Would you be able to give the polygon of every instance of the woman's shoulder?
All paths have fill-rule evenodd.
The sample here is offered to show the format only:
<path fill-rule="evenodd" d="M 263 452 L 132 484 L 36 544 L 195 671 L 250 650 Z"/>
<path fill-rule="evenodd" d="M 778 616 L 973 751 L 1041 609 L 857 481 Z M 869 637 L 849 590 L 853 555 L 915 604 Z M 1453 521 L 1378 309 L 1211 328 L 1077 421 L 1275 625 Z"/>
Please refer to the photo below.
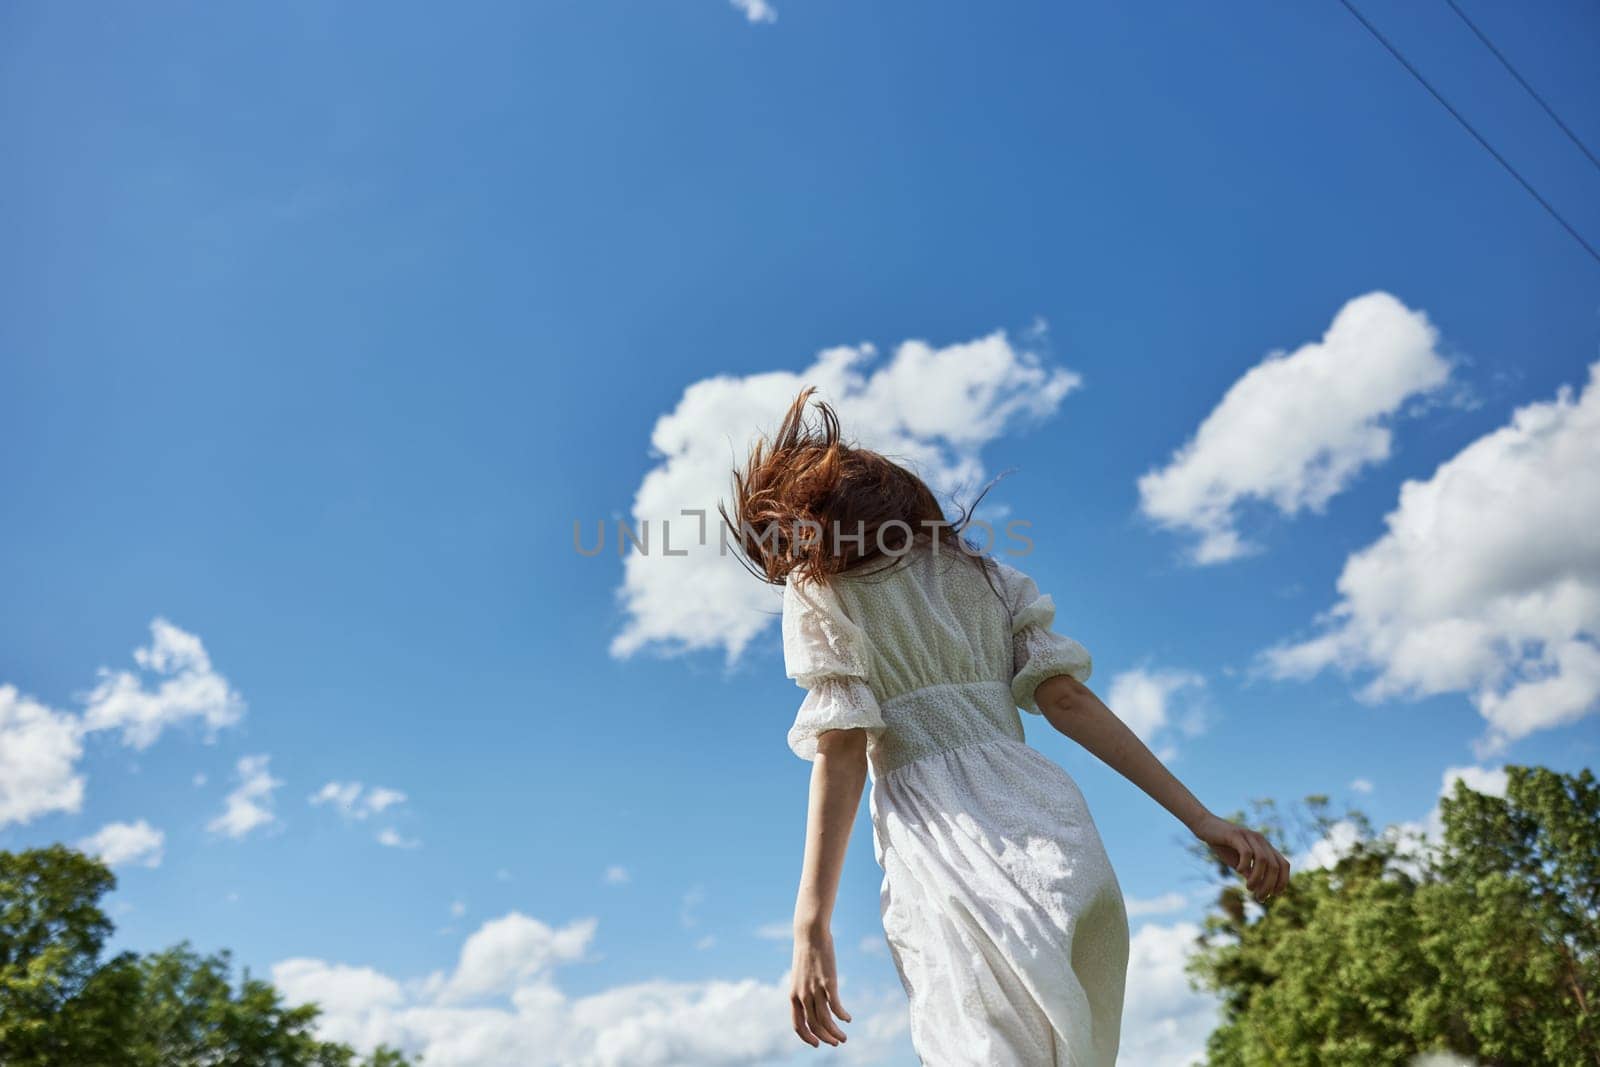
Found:
<path fill-rule="evenodd" d="M 1041 596 L 1037 584 L 1027 572 L 1015 564 L 995 556 L 984 557 L 995 579 L 995 586 L 1014 615 L 1024 611 Z"/>

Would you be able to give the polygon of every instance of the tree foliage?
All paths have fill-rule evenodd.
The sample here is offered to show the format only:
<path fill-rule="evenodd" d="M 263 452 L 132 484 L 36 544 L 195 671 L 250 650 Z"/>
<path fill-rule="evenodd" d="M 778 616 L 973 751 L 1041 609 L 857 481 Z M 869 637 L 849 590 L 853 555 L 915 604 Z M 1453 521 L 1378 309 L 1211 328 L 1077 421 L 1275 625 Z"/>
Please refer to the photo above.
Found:
<path fill-rule="evenodd" d="M 8 1067 L 357 1067 L 408 1067 L 408 1061 L 393 1049 L 381 1048 L 362 1060 L 346 1045 L 318 1040 L 312 1031 L 319 1011 L 315 1006 L 287 1007 L 272 984 L 243 975 L 236 983 L 228 953 L 201 956 L 186 944 L 145 956 L 127 953 L 101 958 L 113 926 L 98 903 L 115 885 L 115 877 L 101 862 L 59 845 L 21 852 L 0 852 L 0 1065 Z"/>
<path fill-rule="evenodd" d="M 1289 890 L 1261 906 L 1247 901 L 1236 885 L 1224 885 L 1190 964 L 1191 975 L 1221 999 L 1221 1023 L 1208 1040 L 1211 1067 L 1295 1067 L 1299 1065 L 1404 1065 L 1423 1052 L 1450 1052 L 1492 1067 L 1600 1065 L 1600 791 L 1591 770 L 1568 776 L 1542 768 L 1510 766 L 1504 798 L 1476 793 L 1460 781 L 1440 802 L 1442 841 L 1396 828 L 1377 835 L 1360 811 L 1333 818 L 1325 797 L 1307 797 L 1301 824 L 1314 838 L 1343 844 L 1331 866 L 1294 872 Z M 1286 840 L 1275 806 L 1259 802 L 1256 827 L 1273 840 Z M 1201 847 L 1195 848 L 1225 883 L 1228 872 Z"/>

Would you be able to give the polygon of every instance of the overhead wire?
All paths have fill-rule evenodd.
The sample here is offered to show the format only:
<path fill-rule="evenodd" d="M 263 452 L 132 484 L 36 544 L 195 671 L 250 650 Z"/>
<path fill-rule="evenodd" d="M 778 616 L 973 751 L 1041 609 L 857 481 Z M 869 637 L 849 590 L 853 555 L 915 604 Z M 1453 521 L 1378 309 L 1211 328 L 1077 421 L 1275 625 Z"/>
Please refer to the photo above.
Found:
<path fill-rule="evenodd" d="M 1596 169 L 1600 172 L 1600 160 L 1561 118 L 1544 98 L 1518 71 L 1504 54 L 1459 6 L 1455 0 L 1444 0 L 1448 5 L 1532 98 L 1537 102 L 1550 118 L 1585 156 Z"/>
<path fill-rule="evenodd" d="M 1383 35 L 1349 0 L 1338 0 L 1342 5 L 1456 120 L 1506 171 L 1512 175 L 1532 198 L 1545 209 L 1596 262 L 1600 264 L 1600 253 L 1560 213 L 1421 73 L 1388 38 Z"/>

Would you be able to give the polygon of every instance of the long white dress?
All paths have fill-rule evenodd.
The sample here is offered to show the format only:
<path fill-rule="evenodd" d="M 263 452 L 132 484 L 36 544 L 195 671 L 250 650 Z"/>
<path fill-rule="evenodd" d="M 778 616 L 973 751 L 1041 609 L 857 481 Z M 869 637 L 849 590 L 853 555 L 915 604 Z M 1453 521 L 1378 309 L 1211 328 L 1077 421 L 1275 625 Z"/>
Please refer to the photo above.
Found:
<path fill-rule="evenodd" d="M 909 1001 L 911 1042 L 924 1067 L 1112 1067 L 1117 1057 L 1129 946 L 1128 921 L 1121 889 L 1082 793 L 1066 771 L 1026 743 L 1018 707 L 1036 714 L 1035 690 L 1044 679 L 1063 673 L 1087 681 L 1092 657 L 1078 641 L 1052 631 L 1056 607 L 1027 575 L 1000 560 L 993 590 L 975 564 L 946 546 L 922 546 L 885 573 L 840 576 L 823 585 L 794 578 L 784 587 L 783 634 L 787 675 L 807 690 L 787 739 L 797 756 L 814 760 L 821 731 L 862 726 L 867 729 L 874 856 L 882 869 L 881 910 L 886 940 Z"/>

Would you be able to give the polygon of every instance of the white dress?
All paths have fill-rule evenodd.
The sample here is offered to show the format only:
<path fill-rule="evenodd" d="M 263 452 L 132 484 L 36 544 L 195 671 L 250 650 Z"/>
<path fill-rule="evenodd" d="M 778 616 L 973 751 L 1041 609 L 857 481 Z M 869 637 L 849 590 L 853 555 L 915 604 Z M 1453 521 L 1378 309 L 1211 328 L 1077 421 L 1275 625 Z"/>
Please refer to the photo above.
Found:
<path fill-rule="evenodd" d="M 1025 743 L 1018 706 L 1036 714 L 1034 691 L 1045 678 L 1065 673 L 1087 681 L 1092 659 L 1081 643 L 1052 631 L 1055 606 L 1024 573 L 998 560 L 997 595 L 975 564 L 946 546 L 914 548 L 891 572 L 846 575 L 822 584 L 793 579 L 784 587 L 783 630 L 786 673 L 808 691 L 787 738 L 801 758 L 815 759 L 818 733 L 830 729 L 866 727 L 871 781 L 869 800 L 875 858 L 883 870 L 881 910 L 887 944 L 909 999 L 911 1042 L 925 1067 L 1113 1067 L 1117 1054 L 1130 940 L 1123 896 L 1082 793 L 1064 769 Z"/>

